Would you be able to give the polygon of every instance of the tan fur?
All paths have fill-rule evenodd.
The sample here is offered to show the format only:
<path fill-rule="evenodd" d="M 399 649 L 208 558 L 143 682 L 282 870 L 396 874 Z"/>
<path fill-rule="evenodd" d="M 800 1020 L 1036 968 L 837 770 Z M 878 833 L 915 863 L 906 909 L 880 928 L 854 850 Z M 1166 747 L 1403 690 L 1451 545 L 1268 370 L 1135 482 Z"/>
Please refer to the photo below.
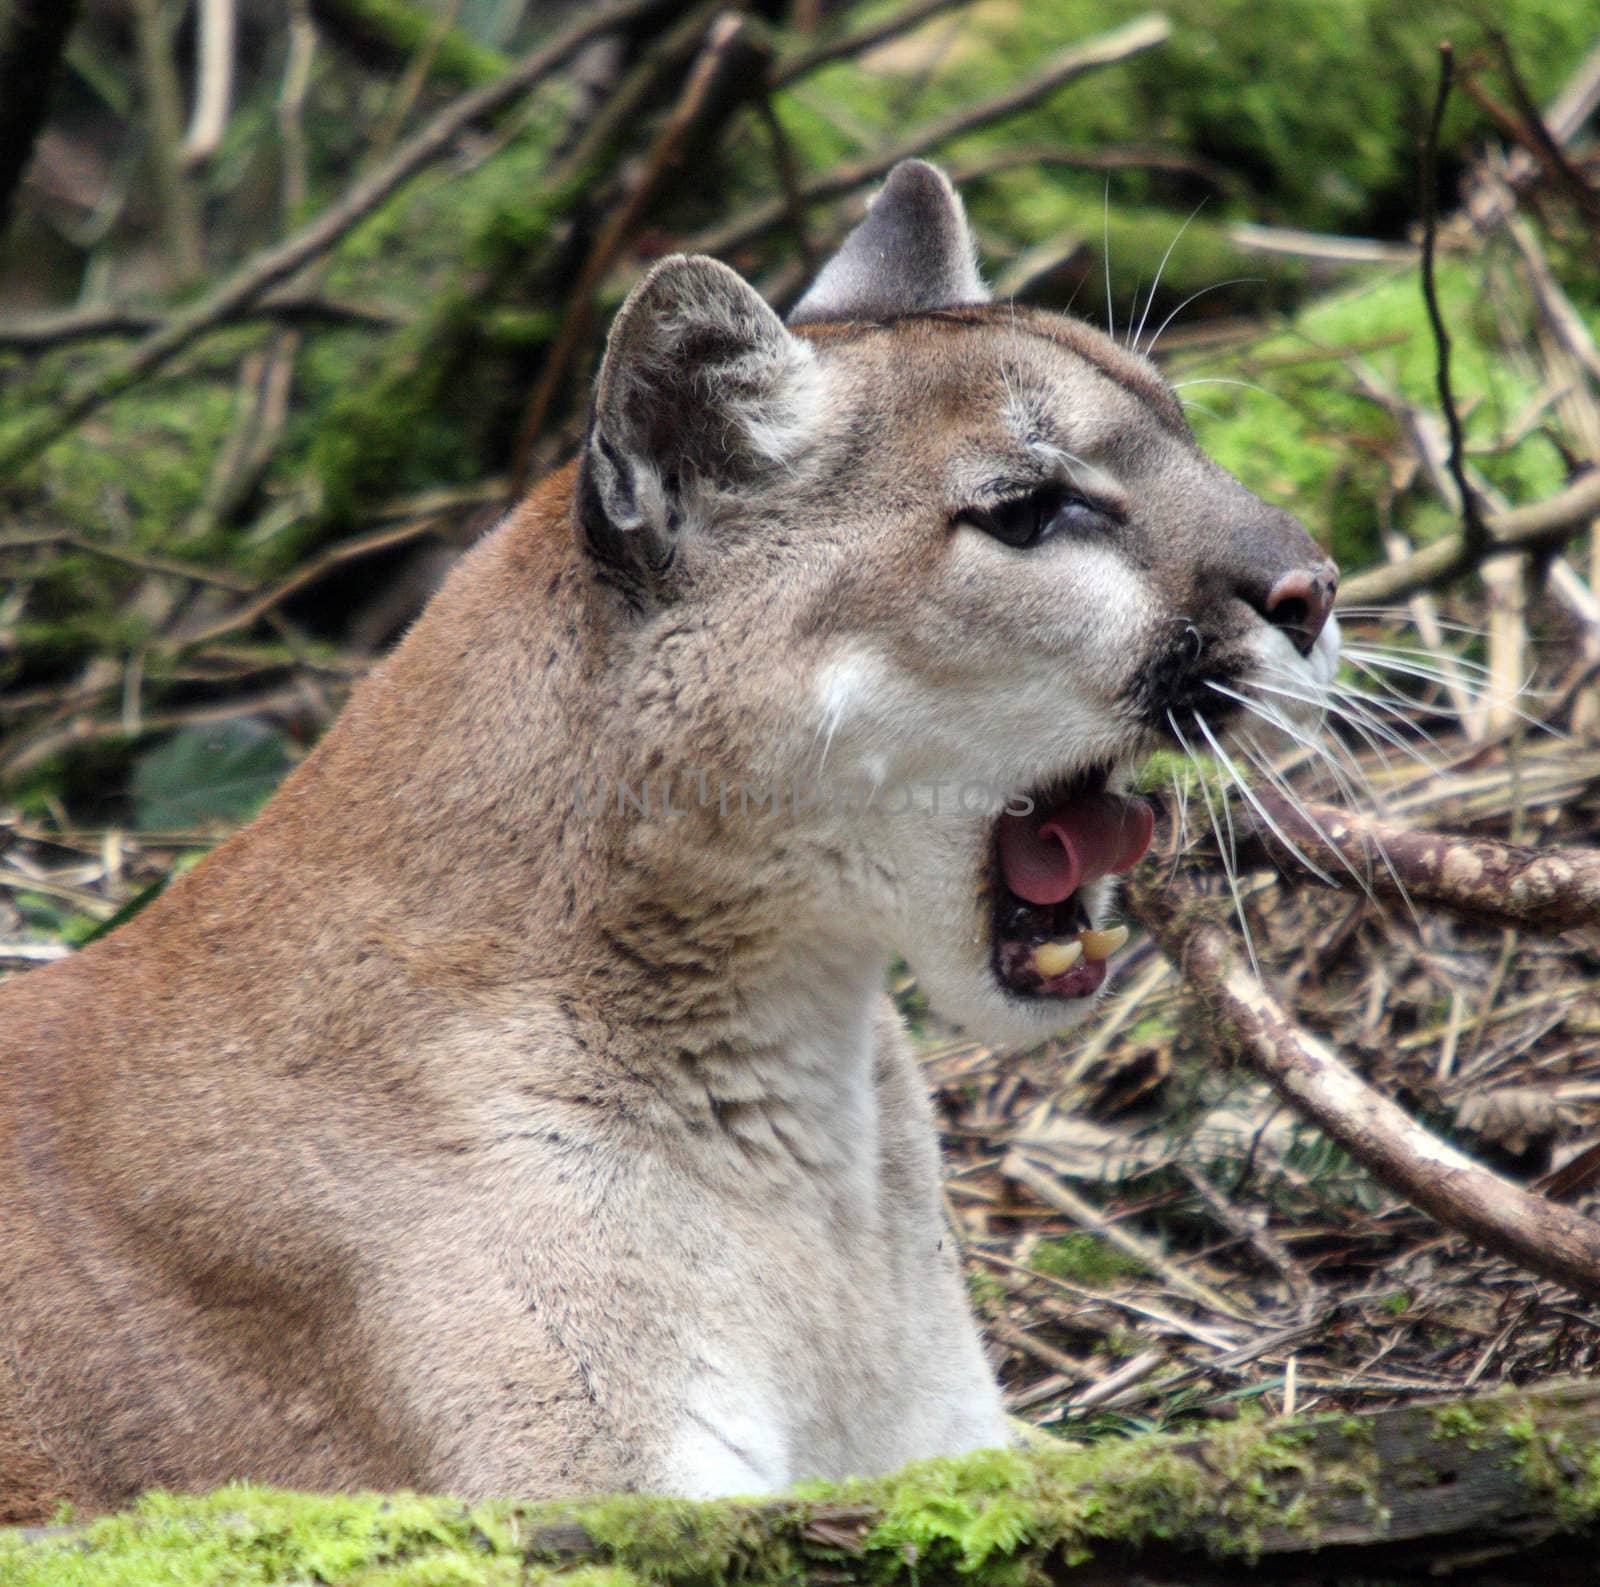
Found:
<path fill-rule="evenodd" d="M 671 565 L 645 593 L 591 552 L 573 523 L 574 470 L 553 476 L 462 562 L 423 618 L 261 816 L 110 938 L 0 989 L 0 1519 L 37 1517 L 60 1499 L 109 1506 L 152 1484 L 199 1488 L 236 1477 L 322 1489 L 367 1486 L 542 1495 L 643 1485 L 704 1493 L 870 1469 L 999 1437 L 1000 1413 L 942 1226 L 931 1112 L 879 989 L 889 949 L 936 927 L 969 957 L 987 886 L 981 828 L 933 821 L 924 830 L 765 810 L 578 808 L 573 790 L 690 771 L 735 782 L 829 766 L 970 772 L 979 763 L 1012 785 L 1152 741 L 1123 706 L 1173 613 L 1211 621 L 1219 653 L 1258 638 L 1230 595 L 1234 547 L 1256 538 L 1304 561 L 1311 543 L 1200 456 L 1155 371 L 1082 326 L 1000 308 L 965 308 L 868 326 L 809 326 L 780 360 L 787 402 L 764 405 L 759 457 L 687 508 Z M 1122 580 L 1142 592 L 1126 611 L 1075 612 L 1069 580 L 1103 578 L 1105 560 L 1030 563 L 950 524 L 977 480 L 1034 464 L 1016 403 L 1120 482 L 1153 563 Z M 939 921 L 902 852 L 934 868 L 958 915 Z"/>

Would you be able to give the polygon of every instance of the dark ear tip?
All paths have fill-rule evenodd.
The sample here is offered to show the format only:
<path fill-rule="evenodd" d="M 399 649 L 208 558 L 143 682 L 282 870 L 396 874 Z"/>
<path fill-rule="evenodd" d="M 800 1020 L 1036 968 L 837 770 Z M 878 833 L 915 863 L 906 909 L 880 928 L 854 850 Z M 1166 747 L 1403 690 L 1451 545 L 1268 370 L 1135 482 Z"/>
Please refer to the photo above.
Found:
<path fill-rule="evenodd" d="M 903 160 L 891 168 L 879 196 L 879 201 L 886 197 L 925 197 L 954 196 L 953 184 L 940 168 L 927 161 L 916 158 Z"/>

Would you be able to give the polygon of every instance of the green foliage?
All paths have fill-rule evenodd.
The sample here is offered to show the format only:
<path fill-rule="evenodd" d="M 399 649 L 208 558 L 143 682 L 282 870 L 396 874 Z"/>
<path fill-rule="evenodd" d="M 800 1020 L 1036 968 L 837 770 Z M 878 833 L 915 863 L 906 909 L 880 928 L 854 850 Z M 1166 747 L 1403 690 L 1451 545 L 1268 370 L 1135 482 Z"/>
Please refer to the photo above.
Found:
<path fill-rule="evenodd" d="M 291 764 L 288 748 L 283 736 L 248 718 L 182 729 L 136 759 L 131 785 L 136 823 L 149 831 L 184 831 L 239 824 L 253 815 L 275 788 Z"/>
<path fill-rule="evenodd" d="M 1363 388 L 1350 359 L 1365 361 L 1383 387 L 1427 413 L 1437 413 L 1436 356 L 1416 269 L 1407 269 L 1308 305 L 1285 328 L 1219 367 L 1214 362 L 1173 372 L 1201 445 L 1262 497 L 1295 509 L 1347 568 L 1381 561 L 1377 504 L 1392 494 L 1391 459 L 1404 450 L 1397 418 Z M 1564 461 L 1543 430 L 1535 428 L 1510 449 L 1494 450 L 1494 444 L 1541 393 L 1540 375 L 1506 347 L 1508 328 L 1485 298 L 1481 269 L 1449 259 L 1439 269 L 1439 296 L 1453 342 L 1452 374 L 1468 445 L 1481 472 L 1515 500 L 1535 500 L 1565 483 Z M 1446 508 L 1426 498 L 1406 515 L 1411 537 L 1425 541 L 1455 526 Z"/>
<path fill-rule="evenodd" d="M 1076 144 L 1162 140 L 1245 174 L 1269 218 L 1322 230 L 1381 229 L 1398 203 L 1407 215 L 1415 205 L 1417 144 L 1433 98 L 1439 40 L 1451 38 L 1464 58 L 1480 47 L 1490 25 L 1502 30 L 1535 97 L 1551 96 L 1593 41 L 1593 12 L 1571 0 L 1533 0 L 1487 15 L 1469 0 L 1420 0 L 1400 8 L 1380 0 L 1177 0 L 1155 7 L 1142 0 L 1059 0 L 1043 5 L 990 2 L 988 26 L 975 25 L 950 54 L 945 76 L 980 86 L 1031 69 L 1061 45 L 1158 10 L 1174 24 L 1169 43 L 1118 68 L 1114 93 L 1104 76 L 1057 96 L 1007 131 Z M 1453 148 L 1485 124 L 1466 97 L 1457 96 L 1441 142 Z"/>
<path fill-rule="evenodd" d="M 1100 1236 L 1085 1232 L 1079 1232 L 1060 1238 L 1040 1241 L 1033 1249 L 1029 1261 L 1033 1269 L 1050 1276 L 1095 1287 L 1108 1286 L 1121 1277 L 1145 1276 L 1144 1265 Z"/>
<path fill-rule="evenodd" d="M 82 1542 L 28 1549 L 0 1539 L 0 1587 L 207 1587 L 279 1582 L 384 1583 L 389 1587 L 477 1587 L 519 1579 L 505 1571 L 472 1573 L 491 1559 L 493 1546 L 468 1509 L 448 1500 L 419 1499 L 408 1495 L 343 1497 L 293 1494 L 237 1485 L 197 1499 L 150 1493 L 127 1512 L 91 1523 Z M 416 1568 L 430 1564 L 444 1567 L 454 1575 L 365 1574 L 372 1567 Z"/>

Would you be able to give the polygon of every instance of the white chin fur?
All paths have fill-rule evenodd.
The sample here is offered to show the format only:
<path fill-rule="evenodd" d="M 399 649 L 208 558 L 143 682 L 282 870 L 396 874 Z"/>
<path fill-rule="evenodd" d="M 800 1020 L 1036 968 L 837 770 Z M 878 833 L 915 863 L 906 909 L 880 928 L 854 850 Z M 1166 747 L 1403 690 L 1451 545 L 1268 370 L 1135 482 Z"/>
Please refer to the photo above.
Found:
<path fill-rule="evenodd" d="M 1341 643 L 1341 632 L 1337 617 L 1330 615 L 1322 631 L 1315 642 L 1306 663 L 1318 688 L 1325 689 L 1334 681 L 1337 673 Z"/>

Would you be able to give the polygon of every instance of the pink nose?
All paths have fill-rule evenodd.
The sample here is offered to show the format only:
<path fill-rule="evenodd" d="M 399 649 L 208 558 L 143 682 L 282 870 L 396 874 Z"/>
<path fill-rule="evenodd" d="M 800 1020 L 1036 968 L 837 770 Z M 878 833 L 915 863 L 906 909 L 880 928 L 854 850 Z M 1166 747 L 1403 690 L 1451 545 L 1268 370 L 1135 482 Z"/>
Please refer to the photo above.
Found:
<path fill-rule="evenodd" d="M 1271 587 L 1264 605 L 1264 613 L 1269 622 L 1283 630 L 1302 655 L 1308 655 L 1327 622 L 1337 592 L 1339 576 L 1337 565 L 1330 559 L 1314 570 L 1300 569 L 1284 575 Z"/>

